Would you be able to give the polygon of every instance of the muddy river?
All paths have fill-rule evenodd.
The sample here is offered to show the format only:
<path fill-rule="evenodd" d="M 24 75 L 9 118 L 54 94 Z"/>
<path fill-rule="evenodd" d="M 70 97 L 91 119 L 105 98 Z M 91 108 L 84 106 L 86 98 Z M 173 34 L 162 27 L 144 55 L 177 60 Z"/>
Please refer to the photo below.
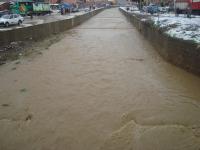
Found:
<path fill-rule="evenodd" d="M 8 63 L 0 67 L 0 149 L 3 150 L 200 150 L 200 78 L 174 66 L 164 61 L 155 50 L 126 19 L 117 9 L 110 9 L 102 12 L 86 22 L 66 32 L 61 39 L 45 50 L 41 47 L 41 55 L 33 57 L 30 56 L 19 60 Z"/>

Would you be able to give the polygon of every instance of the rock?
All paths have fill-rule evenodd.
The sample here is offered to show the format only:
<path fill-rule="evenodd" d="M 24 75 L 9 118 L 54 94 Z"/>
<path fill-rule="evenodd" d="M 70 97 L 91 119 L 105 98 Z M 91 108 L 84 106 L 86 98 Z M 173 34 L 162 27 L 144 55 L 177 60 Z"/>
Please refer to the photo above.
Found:
<path fill-rule="evenodd" d="M 10 45 L 18 45 L 18 42 L 11 42 Z"/>
<path fill-rule="evenodd" d="M 3 107 L 7 107 L 11 105 L 4 103 L 6 104 L 2 104 Z"/>
<path fill-rule="evenodd" d="M 21 89 L 20 88 L 20 92 L 26 92 L 28 90 L 25 88 Z"/>
<path fill-rule="evenodd" d="M 0 61 L 0 65 L 7 64 L 4 62 Z"/>
<path fill-rule="evenodd" d="M 25 121 L 28 121 L 32 119 L 33 115 L 32 114 L 28 114 L 26 118 L 25 117 Z"/>

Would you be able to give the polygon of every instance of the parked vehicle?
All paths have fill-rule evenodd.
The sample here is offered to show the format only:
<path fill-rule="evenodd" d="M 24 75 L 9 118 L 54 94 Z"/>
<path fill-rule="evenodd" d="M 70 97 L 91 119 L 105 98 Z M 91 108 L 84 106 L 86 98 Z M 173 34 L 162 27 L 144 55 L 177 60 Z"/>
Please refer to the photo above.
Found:
<path fill-rule="evenodd" d="M 150 4 L 152 5 L 147 6 L 147 12 L 152 14 L 160 12 L 159 11 L 158 6 L 154 4 Z"/>
<path fill-rule="evenodd" d="M 50 4 L 50 11 L 53 13 L 59 13 L 60 11 L 60 5 L 58 4 Z"/>
<path fill-rule="evenodd" d="M 32 4 L 33 6 L 33 13 L 38 15 L 43 14 L 41 15 L 46 14 L 50 13 L 51 9 L 50 11 L 50 7 L 49 3 L 34 3 Z"/>
<path fill-rule="evenodd" d="M 23 23 L 24 19 L 23 17 L 18 14 L 11 14 L 9 15 L 3 15 L 0 19 L 0 25 L 2 25 L 6 27 L 8 27 L 10 25 L 17 25 L 15 24 L 21 25 Z"/>
<path fill-rule="evenodd" d="M 33 5 L 32 7 L 33 1 L 31 0 L 18 0 L 18 1 L 11 3 L 10 8 L 11 13 L 23 15 L 29 15 L 29 13 L 33 11 Z"/>
<path fill-rule="evenodd" d="M 195 14 L 199 14 L 200 16 L 200 0 L 175 0 L 175 9 L 178 14 L 181 13 L 187 13 L 189 9 L 191 12 L 191 13 Z"/>
<path fill-rule="evenodd" d="M 61 14 L 64 15 L 64 14 L 72 12 L 73 7 L 74 8 L 72 4 L 64 2 L 62 3 L 61 4 Z"/>
<path fill-rule="evenodd" d="M 105 4 L 106 9 L 107 8 L 110 8 L 111 6 L 111 5 L 107 3 L 108 4 Z"/>
<path fill-rule="evenodd" d="M 31 0 L 19 0 L 17 1 L 12 3 L 10 7 L 10 11 L 13 13 L 23 15 L 30 15 L 35 14 L 37 15 L 50 13 L 50 5 L 49 3 L 45 3 L 41 2 L 36 3 Z"/>
<path fill-rule="evenodd" d="M 148 10 L 147 11 L 147 6 L 143 6 L 142 9 L 142 11 L 147 12 Z"/>
<path fill-rule="evenodd" d="M 91 10 L 89 8 L 85 8 L 83 9 L 85 12 L 89 12 Z"/>
<path fill-rule="evenodd" d="M 131 8 L 130 6 L 130 11 L 139 11 L 138 7 L 134 6 L 132 6 Z"/>
<path fill-rule="evenodd" d="M 72 12 L 79 12 L 79 9 L 77 8 L 72 8 Z"/>
<path fill-rule="evenodd" d="M 0 18 L 4 15 L 9 14 L 9 11 L 7 10 L 5 11 L 0 11 Z"/>
<path fill-rule="evenodd" d="M 168 11 L 166 7 L 158 7 L 159 12 L 162 13 L 167 13 Z"/>

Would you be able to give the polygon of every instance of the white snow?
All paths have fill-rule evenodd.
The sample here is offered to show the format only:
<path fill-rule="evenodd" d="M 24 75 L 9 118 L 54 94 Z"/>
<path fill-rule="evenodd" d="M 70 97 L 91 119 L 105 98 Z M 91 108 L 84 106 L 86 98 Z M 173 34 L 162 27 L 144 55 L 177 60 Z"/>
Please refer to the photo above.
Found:
<path fill-rule="evenodd" d="M 166 33 L 172 37 L 174 37 L 186 40 L 191 40 L 197 43 L 200 43 L 200 17 L 198 16 L 192 16 L 192 18 L 187 18 L 186 16 L 182 15 L 177 17 L 173 14 L 165 15 L 167 14 L 162 15 L 162 14 L 158 17 L 151 17 L 151 18 L 154 22 L 155 25 L 161 28 L 165 28 L 166 29 L 165 33 Z"/>
<path fill-rule="evenodd" d="M 146 13 L 138 11 L 132 11 L 134 12 L 128 11 L 127 11 L 125 7 L 120 7 L 125 11 L 136 15 L 151 16 L 147 19 L 146 17 L 141 19 L 141 21 L 146 21 L 149 19 L 153 21 L 155 26 L 160 27 L 158 28 L 163 28 L 165 33 L 172 37 L 179 38 L 185 40 L 189 40 L 193 41 L 197 43 L 200 43 L 200 16 L 193 16 L 192 14 L 191 18 L 187 18 L 187 17 L 188 16 L 184 15 L 175 16 L 175 14 L 168 14 L 170 13 L 162 14 L 158 14 L 150 15 Z"/>
<path fill-rule="evenodd" d="M 13 26 L 10 26 L 6 28 L 4 27 L 0 27 L 0 32 L 3 31 L 11 30 L 15 29 L 20 28 L 31 26 L 32 26 L 45 23 L 52 22 L 56 21 L 69 19 L 73 18 L 77 16 L 80 16 L 93 11 L 100 9 L 101 9 L 103 8 L 98 8 L 96 9 L 91 11 L 85 12 L 87 11 L 82 11 L 74 13 L 66 14 L 67 15 L 62 15 L 59 13 L 54 13 L 50 15 L 48 14 L 44 16 L 34 16 L 33 19 L 30 19 L 30 17 L 25 17 L 24 16 L 25 20 L 22 25 L 18 26 L 17 25 Z"/>

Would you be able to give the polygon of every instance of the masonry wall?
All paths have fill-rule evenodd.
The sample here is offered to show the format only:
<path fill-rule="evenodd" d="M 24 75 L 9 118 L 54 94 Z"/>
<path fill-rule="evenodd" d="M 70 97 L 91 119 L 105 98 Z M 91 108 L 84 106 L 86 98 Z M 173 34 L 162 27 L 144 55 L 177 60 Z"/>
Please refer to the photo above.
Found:
<path fill-rule="evenodd" d="M 135 27 L 139 30 L 141 34 L 143 34 L 148 41 L 154 46 L 157 51 L 163 58 L 169 62 L 178 66 L 188 71 L 200 76 L 200 45 L 191 41 L 186 41 L 184 40 L 171 37 L 164 33 L 158 28 L 154 26 L 149 22 L 145 22 L 140 20 L 138 17 L 131 14 L 121 9 L 120 10 Z"/>
<path fill-rule="evenodd" d="M 14 41 L 25 41 L 30 39 L 37 40 L 42 39 L 49 36 L 50 35 L 62 32 L 73 27 L 78 25 L 87 20 L 93 16 L 97 14 L 103 10 L 104 9 L 99 9 L 91 12 L 89 12 L 80 16 L 77 16 L 73 18 L 69 19 L 52 22 L 41 24 L 36 25 L 27 27 L 10 30 L 4 31 L 0 31 L 0 46 L 3 45 L 7 44 Z"/>

